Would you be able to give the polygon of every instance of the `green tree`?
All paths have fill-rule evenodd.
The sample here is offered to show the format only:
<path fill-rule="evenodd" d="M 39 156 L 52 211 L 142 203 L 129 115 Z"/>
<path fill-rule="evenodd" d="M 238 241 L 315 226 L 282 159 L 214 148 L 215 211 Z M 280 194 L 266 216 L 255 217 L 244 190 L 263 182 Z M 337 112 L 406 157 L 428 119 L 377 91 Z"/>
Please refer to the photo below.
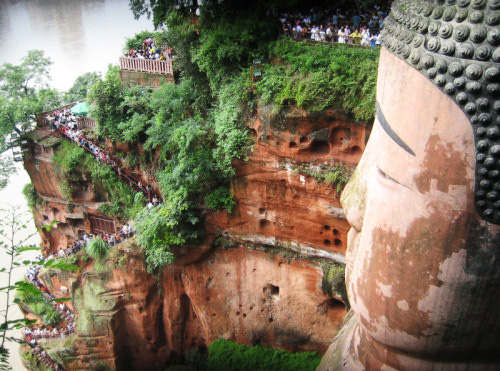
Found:
<path fill-rule="evenodd" d="M 48 87 L 50 60 L 44 56 L 42 51 L 32 49 L 22 60 L 20 64 L 16 65 L 8 63 L 0 66 L 0 155 L 11 149 L 18 147 L 22 138 L 26 133 L 34 128 L 36 121 L 36 114 L 57 106 L 60 102 L 60 96 L 57 91 Z M 0 187 L 5 186 L 7 177 L 14 171 L 12 160 L 4 155 L 0 162 Z"/>
<path fill-rule="evenodd" d="M 89 91 L 92 85 L 96 84 L 101 78 L 100 73 L 96 72 L 87 72 L 77 77 L 73 85 L 64 95 L 64 102 L 69 103 L 86 99 Z"/>

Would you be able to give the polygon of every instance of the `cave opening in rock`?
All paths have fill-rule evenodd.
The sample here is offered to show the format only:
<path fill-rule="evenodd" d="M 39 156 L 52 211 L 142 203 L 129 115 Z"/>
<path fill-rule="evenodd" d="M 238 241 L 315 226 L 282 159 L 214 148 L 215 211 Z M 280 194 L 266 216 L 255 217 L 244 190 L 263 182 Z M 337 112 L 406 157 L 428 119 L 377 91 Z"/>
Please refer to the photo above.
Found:
<path fill-rule="evenodd" d="M 279 286 L 271 285 L 273 284 L 268 284 L 263 288 L 263 292 L 265 295 L 274 296 L 278 296 L 279 294 Z"/>
<path fill-rule="evenodd" d="M 310 148 L 311 152 L 321 154 L 328 153 L 330 149 L 328 142 L 323 140 L 314 140 L 311 144 Z"/>

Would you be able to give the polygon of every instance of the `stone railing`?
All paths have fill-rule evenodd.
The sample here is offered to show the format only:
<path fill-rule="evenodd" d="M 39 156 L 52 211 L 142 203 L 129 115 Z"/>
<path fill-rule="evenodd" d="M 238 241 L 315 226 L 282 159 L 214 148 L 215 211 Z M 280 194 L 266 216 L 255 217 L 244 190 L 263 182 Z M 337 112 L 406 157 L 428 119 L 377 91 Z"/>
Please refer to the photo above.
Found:
<path fill-rule="evenodd" d="M 172 59 L 168 58 L 164 60 L 156 60 L 144 59 L 125 57 L 120 57 L 120 70 L 129 70 L 134 71 L 161 74 L 173 75 Z"/>

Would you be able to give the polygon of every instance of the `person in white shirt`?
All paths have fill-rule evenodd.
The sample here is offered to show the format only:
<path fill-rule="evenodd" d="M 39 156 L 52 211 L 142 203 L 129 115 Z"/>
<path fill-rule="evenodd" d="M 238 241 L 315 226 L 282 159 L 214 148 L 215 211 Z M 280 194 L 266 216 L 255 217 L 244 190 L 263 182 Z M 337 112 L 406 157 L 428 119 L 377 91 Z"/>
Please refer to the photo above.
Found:
<path fill-rule="evenodd" d="M 338 43 L 344 44 L 345 42 L 345 35 L 346 37 L 345 31 L 343 26 L 338 32 Z"/>

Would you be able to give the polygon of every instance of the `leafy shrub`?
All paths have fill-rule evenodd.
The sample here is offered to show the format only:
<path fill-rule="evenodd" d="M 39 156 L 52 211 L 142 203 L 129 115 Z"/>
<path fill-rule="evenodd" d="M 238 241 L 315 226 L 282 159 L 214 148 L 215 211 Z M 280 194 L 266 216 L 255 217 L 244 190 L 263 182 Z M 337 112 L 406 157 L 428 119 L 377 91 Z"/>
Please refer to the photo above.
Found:
<path fill-rule="evenodd" d="M 27 183 L 23 188 L 22 192 L 25 197 L 27 201 L 28 207 L 33 211 L 35 207 L 39 201 L 40 200 L 38 195 L 32 183 Z"/>
<path fill-rule="evenodd" d="M 55 150 L 52 160 L 58 170 L 61 180 L 61 192 L 71 199 L 75 189 L 86 187 L 88 180 L 94 185 L 94 189 L 96 193 L 105 199 L 111 203 L 101 206 L 101 211 L 109 215 L 126 219 L 133 218 L 138 211 L 145 205 L 144 199 L 135 199 L 136 193 L 127 185 L 120 180 L 111 167 L 96 160 L 91 154 L 87 153 L 84 149 L 69 141 L 63 141 Z"/>
<path fill-rule="evenodd" d="M 102 238 L 98 237 L 93 239 L 88 242 L 85 248 L 86 253 L 94 259 L 94 260 L 99 261 L 103 260 L 106 256 L 108 252 L 108 245 Z"/>
<path fill-rule="evenodd" d="M 177 221 L 171 217 L 168 209 L 161 205 L 150 209 L 144 208 L 137 216 L 135 220 L 136 238 L 140 246 L 144 249 L 145 253 L 146 261 L 148 272 L 152 272 L 167 264 L 171 263 L 174 258 L 173 252 L 175 248 L 185 243 L 186 239 L 179 233 L 176 233 L 175 227 L 177 226 Z"/>
<path fill-rule="evenodd" d="M 88 93 L 89 102 L 93 103 L 90 107 L 89 116 L 97 120 L 99 134 L 108 138 L 119 141 L 122 140 L 122 134 L 117 125 L 123 120 L 121 105 L 124 99 L 125 89 L 120 79 L 118 67 L 110 65 L 104 79 L 97 82 L 91 87 Z"/>
<path fill-rule="evenodd" d="M 300 371 L 315 370 L 321 360 L 321 356 L 316 353 L 292 353 L 280 350 L 264 347 L 258 345 L 250 347 L 245 345 L 241 345 L 228 340 L 220 339 L 211 343 L 208 348 L 208 353 L 206 369 L 212 371 L 248 371 L 267 370 Z"/>
<path fill-rule="evenodd" d="M 143 31 L 138 33 L 131 38 L 128 38 L 125 45 L 124 52 L 129 50 L 133 48 L 137 50 L 138 49 L 143 45 L 143 41 L 147 38 L 153 38 L 157 40 L 157 42 L 161 42 L 162 38 L 161 33 L 148 31 Z"/>
<path fill-rule="evenodd" d="M 230 214 L 236 203 L 235 202 L 233 196 L 230 191 L 229 187 L 219 187 L 205 197 L 205 202 L 208 207 L 213 210 L 218 211 L 225 210 Z"/>
<path fill-rule="evenodd" d="M 19 286 L 16 291 L 16 297 L 15 302 L 22 303 L 26 306 L 23 307 L 35 315 L 41 318 L 44 324 L 53 326 L 61 322 L 61 318 L 59 314 L 52 305 L 45 301 L 41 291 L 31 284 L 27 283 L 22 286 Z"/>
<path fill-rule="evenodd" d="M 96 72 L 87 72 L 79 76 L 78 76 L 73 85 L 64 95 L 64 102 L 69 103 L 86 99 L 91 86 L 98 82 L 100 79 L 100 73 Z"/>
<path fill-rule="evenodd" d="M 374 48 L 355 48 L 340 44 L 331 45 L 300 43 L 295 42 L 288 38 L 284 38 L 270 44 L 270 50 L 271 58 L 280 60 L 282 64 L 265 65 L 262 80 L 255 84 L 264 103 L 272 102 L 278 105 L 296 105 L 304 108 L 311 112 L 319 112 L 327 108 L 340 108 L 353 115 L 356 120 L 365 121 L 373 119 L 374 115 L 376 84 L 379 50 Z"/>

